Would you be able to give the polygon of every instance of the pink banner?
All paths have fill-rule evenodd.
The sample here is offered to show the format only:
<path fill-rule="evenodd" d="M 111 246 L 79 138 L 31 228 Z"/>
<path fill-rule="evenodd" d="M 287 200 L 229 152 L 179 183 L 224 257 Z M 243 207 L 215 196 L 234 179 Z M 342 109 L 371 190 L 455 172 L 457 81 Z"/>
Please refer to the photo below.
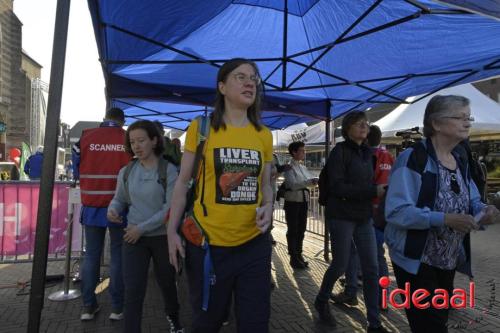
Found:
<path fill-rule="evenodd" d="M 21 256 L 33 254 L 34 250 L 39 192 L 39 182 L 0 182 L 0 257 L 11 256 Z M 65 252 L 66 244 L 66 233 L 68 218 L 68 203 L 69 183 L 56 183 L 55 182 L 54 186 L 50 233 L 49 250 L 49 255 L 60 254 Z M 73 239 L 72 250 L 79 250 L 81 245 L 81 230 L 79 222 L 73 223 Z M 78 221 L 79 207 L 76 207 L 73 221 Z"/>

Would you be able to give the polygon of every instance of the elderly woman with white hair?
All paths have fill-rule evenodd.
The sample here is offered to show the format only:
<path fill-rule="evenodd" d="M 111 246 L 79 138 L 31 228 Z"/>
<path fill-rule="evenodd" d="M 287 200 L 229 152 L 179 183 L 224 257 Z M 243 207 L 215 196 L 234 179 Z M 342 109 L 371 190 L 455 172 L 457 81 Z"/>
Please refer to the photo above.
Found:
<path fill-rule="evenodd" d="M 482 203 L 476 186 L 471 179 L 467 157 L 459 143 L 468 138 L 471 125 L 474 119 L 471 115 L 470 102 L 466 97 L 450 95 L 446 96 L 437 95 L 430 100 L 426 108 L 424 118 L 424 135 L 426 139 L 406 150 L 398 157 L 391 173 L 385 208 L 387 223 L 385 236 L 398 286 L 404 290 L 405 283 L 410 283 L 410 296 L 417 289 L 422 288 L 429 292 L 428 296 L 417 301 L 421 304 L 429 303 L 429 307 L 424 309 L 415 307 L 410 300 L 410 307 L 405 310 L 412 332 L 447 332 L 448 308 L 438 309 L 430 302 L 437 289 L 444 289 L 452 296 L 454 278 L 456 269 L 472 276 L 470 261 L 470 232 L 497 221 L 499 213 L 495 207 Z"/>

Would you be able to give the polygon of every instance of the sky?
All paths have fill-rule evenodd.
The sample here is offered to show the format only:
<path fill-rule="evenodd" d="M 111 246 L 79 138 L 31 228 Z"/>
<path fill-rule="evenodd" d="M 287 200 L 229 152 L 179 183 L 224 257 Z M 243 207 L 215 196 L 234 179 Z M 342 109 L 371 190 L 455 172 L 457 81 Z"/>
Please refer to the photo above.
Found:
<path fill-rule="evenodd" d="M 61 121 L 73 126 L 78 120 L 90 121 L 101 121 L 104 115 L 105 110 L 104 79 L 98 58 L 98 54 L 89 11 L 86 0 L 75 0 L 71 1 L 63 89 L 63 95 L 61 109 Z M 25 52 L 42 66 L 42 80 L 49 83 L 56 8 L 57 0 L 14 0 L 14 12 L 23 24 L 22 33 L 22 45 Z"/>

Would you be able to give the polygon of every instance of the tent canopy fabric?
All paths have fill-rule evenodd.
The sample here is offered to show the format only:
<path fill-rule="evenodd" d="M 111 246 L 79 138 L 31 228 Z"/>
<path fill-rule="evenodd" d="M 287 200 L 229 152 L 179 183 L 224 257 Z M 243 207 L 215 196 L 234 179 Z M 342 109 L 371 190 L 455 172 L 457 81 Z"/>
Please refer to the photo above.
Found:
<path fill-rule="evenodd" d="M 136 99 L 136 105 L 147 102 L 154 118 L 165 118 L 165 123 L 183 127 L 186 122 L 169 119 L 170 103 L 209 106 L 213 103 L 217 70 L 224 61 L 238 56 L 254 60 L 259 67 L 266 91 L 263 108 L 267 112 L 289 113 L 319 120 L 335 118 L 355 109 L 364 110 L 378 103 L 403 103 L 407 97 L 435 91 L 445 87 L 470 82 L 500 74 L 500 25 L 498 21 L 426 0 L 336 0 L 215 0 L 207 1 L 141 0 L 88 0 L 106 83 L 106 93 L 111 102 Z M 271 117 L 277 128 L 298 122 L 296 117 L 287 118 Z M 189 112 L 185 118 L 189 121 L 197 112 Z M 131 107 L 130 113 L 138 111 Z"/>
<path fill-rule="evenodd" d="M 437 93 L 426 97 L 413 104 L 403 104 L 399 106 L 393 111 L 374 124 L 381 128 L 383 138 L 396 140 L 395 133 L 401 131 L 412 128 L 418 127 L 422 133 L 424 113 L 427 104 L 434 95 L 460 95 L 466 97 L 470 100 L 471 114 L 475 119 L 471 126 L 471 138 L 500 133 L 500 105 L 482 93 L 470 84 L 467 84 L 441 90 Z M 420 96 L 408 98 L 409 101 L 418 100 Z"/>

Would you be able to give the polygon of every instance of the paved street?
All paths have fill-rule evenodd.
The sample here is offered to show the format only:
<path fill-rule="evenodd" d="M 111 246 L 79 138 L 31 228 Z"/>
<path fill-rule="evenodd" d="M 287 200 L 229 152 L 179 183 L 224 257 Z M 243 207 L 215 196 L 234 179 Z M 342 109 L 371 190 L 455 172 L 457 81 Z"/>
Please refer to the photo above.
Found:
<path fill-rule="evenodd" d="M 359 297 L 360 304 L 356 309 L 343 306 L 331 306 L 338 322 L 338 329 L 332 330 L 318 323 L 313 304 L 323 273 L 327 267 L 322 258 L 322 239 L 309 233 L 306 238 L 306 254 L 310 262 L 310 268 L 305 271 L 294 271 L 290 268 L 286 251 L 285 226 L 278 222 L 273 232 L 278 244 L 274 247 L 273 260 L 273 276 L 276 286 L 272 296 L 272 316 L 270 326 L 270 332 L 363 332 L 366 328 L 362 296 Z M 454 310 L 450 320 L 451 332 L 487 332 L 491 333 L 500 331 L 500 302 L 495 297 L 495 288 L 500 279 L 500 262 L 497 257 L 500 247 L 500 225 L 489 228 L 486 232 L 473 233 L 473 249 L 476 290 L 476 309 Z M 83 324 L 79 319 L 81 299 L 65 302 L 54 302 L 46 300 L 42 316 L 41 332 L 121 332 L 122 322 L 113 323 L 108 318 L 110 307 L 109 297 L 105 288 L 107 280 L 103 280 L 99 299 L 102 309 L 93 322 Z M 22 290 L 7 285 L 30 279 L 31 264 L 6 264 L 0 266 L 0 331 L 5 333 L 25 332 L 27 323 L 28 289 Z M 149 287 L 144 307 L 143 332 L 166 332 L 167 326 L 162 310 L 162 302 L 156 285 L 151 274 Z M 383 318 L 384 325 L 394 332 L 410 332 L 403 312 L 392 309 Z M 179 283 L 182 321 L 189 327 L 190 312 L 187 303 L 187 290 L 184 276 Z M 51 262 L 48 268 L 48 274 L 59 274 L 63 271 L 61 262 Z M 464 277 L 457 274 L 456 287 L 465 287 L 469 281 Z M 61 284 L 46 288 L 46 296 L 53 292 L 62 289 Z M 229 326 L 220 332 L 235 332 L 234 318 Z M 340 290 L 340 284 L 336 284 L 336 291 Z M 103 276 L 107 276 L 105 266 Z"/>

